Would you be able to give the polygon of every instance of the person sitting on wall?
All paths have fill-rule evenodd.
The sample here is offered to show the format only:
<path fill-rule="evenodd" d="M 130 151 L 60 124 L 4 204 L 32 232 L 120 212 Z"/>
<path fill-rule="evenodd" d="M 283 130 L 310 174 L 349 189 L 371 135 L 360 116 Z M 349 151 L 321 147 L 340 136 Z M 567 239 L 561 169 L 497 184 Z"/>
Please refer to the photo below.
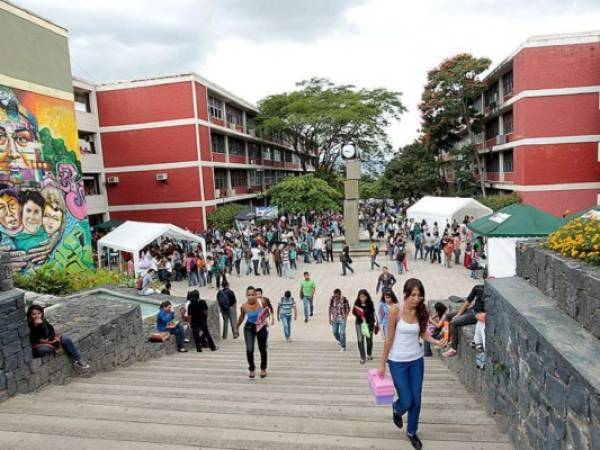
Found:
<path fill-rule="evenodd" d="M 90 365 L 82 360 L 80 352 L 71 339 L 67 336 L 63 335 L 61 336 L 57 335 L 53 327 L 44 317 L 44 308 L 39 305 L 31 305 L 27 311 L 27 319 L 30 331 L 30 340 L 32 347 L 34 357 L 42 357 L 57 352 L 62 348 L 73 362 L 76 367 L 83 369 L 89 369 Z"/>
<path fill-rule="evenodd" d="M 174 313 L 172 310 L 172 306 L 171 302 L 167 300 L 162 302 L 160 305 L 160 309 L 157 315 L 156 323 L 158 333 L 162 333 L 167 332 L 176 336 L 176 344 L 179 352 L 187 352 L 187 350 L 184 346 L 185 336 L 185 330 L 181 322 L 174 322 Z"/>
<path fill-rule="evenodd" d="M 447 318 L 450 320 L 450 349 L 443 353 L 443 357 L 453 357 L 457 355 L 458 341 L 458 327 L 477 324 L 477 314 L 485 312 L 484 297 L 484 285 L 478 285 L 473 288 L 463 304 L 457 312 L 448 314 Z"/>

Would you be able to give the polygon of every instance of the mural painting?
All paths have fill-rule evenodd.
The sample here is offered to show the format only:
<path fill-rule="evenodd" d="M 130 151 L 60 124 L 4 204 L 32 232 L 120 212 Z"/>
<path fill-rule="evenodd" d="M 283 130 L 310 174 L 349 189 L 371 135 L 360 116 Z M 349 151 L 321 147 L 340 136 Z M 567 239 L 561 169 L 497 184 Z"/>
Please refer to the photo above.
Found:
<path fill-rule="evenodd" d="M 72 102 L 0 85 L 0 251 L 7 252 L 14 271 L 28 271 L 51 261 L 72 273 L 93 267 L 90 235 L 81 169 L 75 114 Z"/>

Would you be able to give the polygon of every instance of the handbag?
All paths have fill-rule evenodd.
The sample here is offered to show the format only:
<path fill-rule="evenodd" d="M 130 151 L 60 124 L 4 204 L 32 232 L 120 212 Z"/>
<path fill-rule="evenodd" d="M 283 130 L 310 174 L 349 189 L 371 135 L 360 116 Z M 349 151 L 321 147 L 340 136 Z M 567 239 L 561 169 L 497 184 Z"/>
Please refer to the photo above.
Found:
<path fill-rule="evenodd" d="M 379 333 L 380 329 L 380 325 L 378 324 L 376 324 L 374 328 L 374 334 L 377 335 Z"/>

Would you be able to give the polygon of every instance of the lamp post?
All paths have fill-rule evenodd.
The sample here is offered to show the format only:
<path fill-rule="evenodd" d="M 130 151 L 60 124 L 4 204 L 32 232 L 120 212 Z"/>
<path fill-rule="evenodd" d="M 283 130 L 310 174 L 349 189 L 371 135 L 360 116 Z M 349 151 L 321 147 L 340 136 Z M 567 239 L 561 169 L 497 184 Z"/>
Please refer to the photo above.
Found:
<path fill-rule="evenodd" d="M 360 166 L 360 161 L 357 149 L 351 142 L 342 146 L 341 151 L 341 155 L 346 161 L 346 179 L 344 183 L 344 217 L 345 239 L 348 246 L 353 247 L 358 246 L 359 240 L 358 211 L 359 192 Z"/>

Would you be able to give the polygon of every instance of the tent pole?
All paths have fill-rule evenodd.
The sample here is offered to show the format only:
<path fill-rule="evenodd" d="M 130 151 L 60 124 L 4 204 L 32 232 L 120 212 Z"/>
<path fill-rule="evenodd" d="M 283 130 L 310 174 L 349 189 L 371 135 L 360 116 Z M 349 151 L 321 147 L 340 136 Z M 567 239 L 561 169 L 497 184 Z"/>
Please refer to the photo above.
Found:
<path fill-rule="evenodd" d="M 97 253 L 98 265 L 98 269 L 101 269 L 102 267 L 101 249 L 102 248 L 99 244 L 97 247 Z"/>

